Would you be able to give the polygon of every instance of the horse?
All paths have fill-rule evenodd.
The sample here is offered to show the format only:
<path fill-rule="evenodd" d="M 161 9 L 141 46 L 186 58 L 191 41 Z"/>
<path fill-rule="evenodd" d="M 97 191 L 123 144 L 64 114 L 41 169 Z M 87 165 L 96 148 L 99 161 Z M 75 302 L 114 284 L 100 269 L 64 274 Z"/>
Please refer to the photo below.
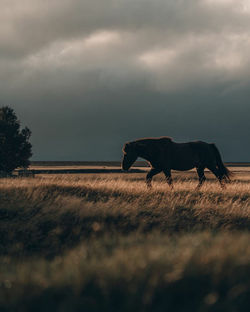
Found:
<path fill-rule="evenodd" d="M 143 138 L 133 141 L 125 143 L 123 147 L 123 152 L 122 169 L 127 172 L 139 156 L 144 159 L 150 164 L 151 169 L 146 176 L 146 183 L 149 188 L 153 187 L 151 183 L 153 176 L 161 172 L 163 172 L 170 187 L 173 187 L 172 184 L 171 170 L 185 171 L 196 168 L 199 179 L 199 182 L 197 188 L 198 189 L 202 186 L 206 179 L 203 169 L 208 168 L 213 173 L 218 180 L 222 188 L 225 186 L 225 183 L 230 181 L 231 172 L 224 165 L 219 151 L 214 143 L 208 143 L 201 141 L 197 141 L 182 143 L 176 143 L 169 137 L 160 137 L 156 138 Z"/>

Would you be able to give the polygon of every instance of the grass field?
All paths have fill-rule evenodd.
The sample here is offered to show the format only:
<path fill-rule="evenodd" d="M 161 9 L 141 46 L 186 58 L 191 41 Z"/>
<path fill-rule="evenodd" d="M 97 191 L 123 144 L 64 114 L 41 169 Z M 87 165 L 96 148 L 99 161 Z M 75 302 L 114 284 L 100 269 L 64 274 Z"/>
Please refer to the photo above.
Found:
<path fill-rule="evenodd" d="M 38 175 L 34 178 L 0 179 L 0 311 L 248 311 L 250 303 L 250 167 L 237 169 L 233 182 L 223 191 L 211 175 L 207 173 L 208 181 L 199 192 L 195 190 L 197 179 L 194 172 L 174 174 L 175 184 L 174 190 L 170 190 L 160 174 L 153 180 L 153 189 L 148 191 L 144 183 L 145 173 L 127 174 L 72 174 Z"/>

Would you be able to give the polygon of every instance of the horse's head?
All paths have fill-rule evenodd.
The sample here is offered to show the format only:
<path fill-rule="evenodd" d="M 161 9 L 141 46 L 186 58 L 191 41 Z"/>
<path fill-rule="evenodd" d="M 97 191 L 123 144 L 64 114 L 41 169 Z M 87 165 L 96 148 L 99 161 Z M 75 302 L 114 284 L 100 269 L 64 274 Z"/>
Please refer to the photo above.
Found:
<path fill-rule="evenodd" d="M 126 143 L 123 148 L 123 154 L 124 154 L 122 162 L 122 168 L 124 171 L 128 171 L 129 169 L 136 160 L 138 157 L 138 155 L 136 149 L 136 143 L 134 142 L 128 142 L 130 143 Z"/>

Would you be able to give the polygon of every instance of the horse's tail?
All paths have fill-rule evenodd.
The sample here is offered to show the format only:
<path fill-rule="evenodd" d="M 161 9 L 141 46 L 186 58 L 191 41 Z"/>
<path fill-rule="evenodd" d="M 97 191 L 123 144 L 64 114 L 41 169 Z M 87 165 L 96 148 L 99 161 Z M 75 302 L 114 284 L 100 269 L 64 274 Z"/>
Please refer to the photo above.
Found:
<path fill-rule="evenodd" d="M 211 144 L 212 147 L 215 155 L 216 161 L 217 166 L 218 166 L 219 173 L 221 176 L 223 178 L 229 181 L 230 181 L 230 177 L 233 175 L 231 171 L 223 164 L 221 156 L 219 151 L 215 144 Z"/>

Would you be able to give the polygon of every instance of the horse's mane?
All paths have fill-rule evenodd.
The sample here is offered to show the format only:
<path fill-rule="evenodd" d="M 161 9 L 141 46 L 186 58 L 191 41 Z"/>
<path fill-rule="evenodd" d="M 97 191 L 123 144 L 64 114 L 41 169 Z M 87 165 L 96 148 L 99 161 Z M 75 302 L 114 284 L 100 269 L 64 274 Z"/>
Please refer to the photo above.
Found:
<path fill-rule="evenodd" d="M 153 140 L 160 141 L 158 140 L 162 141 L 165 141 L 172 142 L 172 138 L 167 136 L 164 136 L 160 137 L 149 137 L 138 139 L 132 142 L 137 143 L 141 143 L 149 141 L 155 141 Z"/>
<path fill-rule="evenodd" d="M 163 137 L 150 137 L 142 138 L 129 142 L 124 143 L 123 152 L 127 152 L 125 151 L 130 147 L 141 145 L 146 145 L 151 143 L 149 142 L 156 141 L 161 141 L 167 143 L 173 142 L 171 137 L 165 136 L 161 136 Z"/>

